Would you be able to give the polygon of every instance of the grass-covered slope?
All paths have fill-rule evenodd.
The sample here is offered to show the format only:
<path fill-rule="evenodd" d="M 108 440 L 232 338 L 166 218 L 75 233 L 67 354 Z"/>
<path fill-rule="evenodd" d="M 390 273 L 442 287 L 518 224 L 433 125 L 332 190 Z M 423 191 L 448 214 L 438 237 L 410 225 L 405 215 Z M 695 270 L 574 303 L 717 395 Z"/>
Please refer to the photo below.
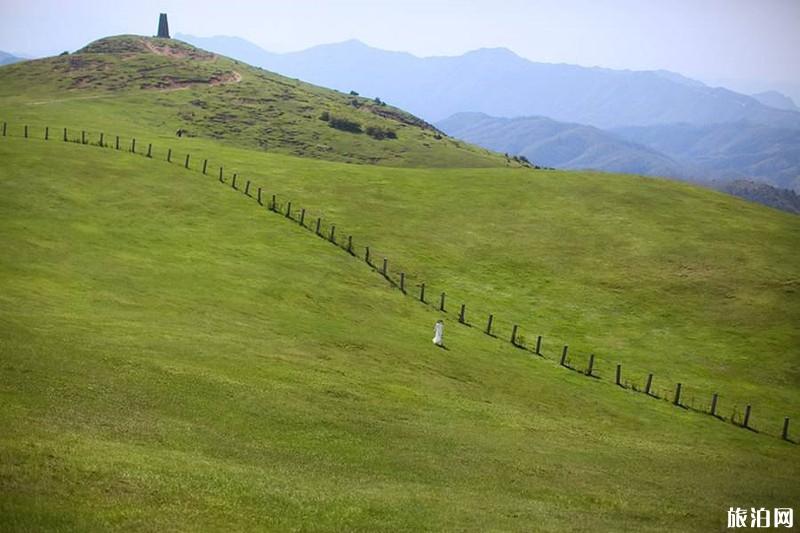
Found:
<path fill-rule="evenodd" d="M 0 349 L 0 530 L 475 530 L 710 531 L 724 529 L 728 506 L 786 507 L 799 500 L 797 446 L 725 424 L 567 371 L 447 319 L 447 350 L 434 349 L 429 338 L 437 313 L 402 296 L 357 260 L 207 176 L 159 161 L 89 146 L 6 137 L 0 145 Z M 270 169 L 268 184 L 304 197 L 316 180 L 320 200 L 349 198 L 329 213 L 367 233 L 371 221 L 406 260 L 468 291 L 468 280 L 495 280 L 491 290 L 480 292 L 487 305 L 531 298 L 525 276 L 538 278 L 536 316 L 558 330 L 580 336 L 604 310 L 594 298 L 611 288 L 586 282 L 582 301 L 570 301 L 584 278 L 617 271 L 592 239 L 607 237 L 622 256 L 641 258 L 641 278 L 660 280 L 625 239 L 639 243 L 642 252 L 666 243 L 642 238 L 673 212 L 689 225 L 700 193 L 627 178 L 538 173 L 392 171 L 371 182 L 366 169 L 218 149 L 233 162 L 240 156 Z M 761 242 L 772 231 L 794 236 L 788 217 L 750 206 L 747 214 Z M 724 257 L 734 248 L 709 240 L 707 278 L 730 260 L 746 267 L 760 248 L 740 250 L 733 260 Z M 689 297 L 692 282 L 675 279 L 676 298 L 664 298 L 662 324 L 680 324 L 675 302 Z M 457 179 L 461 185 L 463 215 L 433 198 Z M 770 299 L 779 294 L 766 282 L 737 288 Z M 496 180 L 481 202 L 471 195 L 478 178 Z M 579 179 L 587 181 L 599 205 L 582 201 L 575 188 Z M 642 323 L 624 323 L 614 337 L 625 343 Z M 522 185 L 536 195 L 535 208 L 519 209 Z M 773 275 L 785 267 L 786 251 L 772 254 Z M 526 215 L 562 213 L 526 227 Z M 720 196 L 718 210 L 746 205 Z M 526 245 L 505 236 L 515 224 Z M 789 331 L 793 307 L 777 322 Z M 708 308 L 720 305 L 715 290 L 708 290 Z M 642 321 L 652 316 L 647 298 L 642 298 Z M 494 272 L 509 254 L 520 260 Z M 541 263 L 521 252 L 536 247 Z M 795 356 L 785 343 L 784 367 Z M 436 239 L 425 234 L 433 224 L 440 229 Z M 591 215 L 594 227 L 576 226 Z"/>
<path fill-rule="evenodd" d="M 404 270 L 411 294 L 425 281 L 429 301 L 435 304 L 441 291 L 446 291 L 449 316 L 454 318 L 460 303 L 467 303 L 467 319 L 478 329 L 484 328 L 488 314 L 493 312 L 495 333 L 506 340 L 517 323 L 529 347 L 543 334 L 545 355 L 557 359 L 564 344 L 569 345 L 569 360 L 573 367 L 585 369 L 590 353 L 596 354 L 596 373 L 611 380 L 617 363 L 623 364 L 622 380 L 643 389 L 648 373 L 654 373 L 653 386 L 660 396 L 670 398 L 677 382 L 682 382 L 684 403 L 707 410 L 713 393 L 719 393 L 718 413 L 741 422 L 746 404 L 754 406 L 750 422 L 758 430 L 778 435 L 784 416 L 797 418 L 800 407 L 798 359 L 800 307 L 797 297 L 800 256 L 800 223 L 796 217 L 706 190 L 668 181 L 607 174 L 498 169 L 394 169 L 332 163 L 238 150 L 201 139 L 142 137 L 139 146 L 154 141 L 154 158 L 163 162 L 168 146 L 173 150 L 173 162 L 183 164 L 185 153 L 192 152 L 195 171 L 207 156 L 213 173 L 224 164 L 227 180 L 232 172 L 264 189 L 266 196 L 279 192 L 279 201 L 307 208 L 309 225 L 321 214 L 325 233 L 333 222 L 341 241 L 350 233 L 361 256 L 368 244 L 377 263 L 386 255 L 393 279 Z M 13 134 L 21 135 L 19 123 L 13 125 Z"/>
<path fill-rule="evenodd" d="M 456 315 L 459 303 L 466 303 L 468 320 L 481 329 L 492 312 L 496 334 L 508 339 L 513 324 L 519 324 L 529 346 L 542 334 L 546 353 L 557 358 L 563 345 L 570 345 L 570 359 L 577 368 L 585 368 L 590 353 L 597 354 L 597 372 L 610 379 L 617 363 L 623 364 L 623 379 L 642 389 L 650 372 L 660 395 L 670 397 L 677 381 L 683 383 L 684 401 L 708 410 L 712 392 L 720 394 L 720 414 L 740 420 L 747 403 L 754 405 L 752 421 L 760 430 L 778 433 L 784 416 L 797 417 L 800 412 L 800 335 L 795 325 L 800 322 L 800 221 L 797 217 L 696 187 L 670 181 L 611 174 L 517 170 L 385 170 L 377 174 L 367 167 L 336 167 L 309 161 L 261 161 L 232 153 L 227 156 L 250 179 L 302 207 L 313 208 L 309 216 L 323 215 L 342 235 L 353 233 L 359 246 L 370 245 L 376 257 L 388 256 L 394 277 L 403 270 L 411 287 L 424 280 L 429 298 L 434 304 L 445 290 L 451 317 Z"/>
<path fill-rule="evenodd" d="M 340 161 L 399 166 L 504 166 L 508 162 L 499 155 L 449 138 L 419 119 L 399 109 L 367 99 L 343 94 L 291 79 L 198 49 L 180 41 L 136 36 L 118 36 L 99 40 L 72 54 L 7 66 L 0 69 L 0 115 L 36 125 L 71 126 L 77 113 L 84 128 L 109 131 L 124 131 L 132 135 L 145 132 L 174 136 L 177 129 L 185 129 L 188 135 L 219 140 L 234 145 L 258 150 Z M 323 114 L 357 123 L 363 131 L 354 133 L 331 127 L 332 122 L 319 119 Z M 368 128 L 394 132 L 396 138 L 377 139 L 367 133 Z"/>

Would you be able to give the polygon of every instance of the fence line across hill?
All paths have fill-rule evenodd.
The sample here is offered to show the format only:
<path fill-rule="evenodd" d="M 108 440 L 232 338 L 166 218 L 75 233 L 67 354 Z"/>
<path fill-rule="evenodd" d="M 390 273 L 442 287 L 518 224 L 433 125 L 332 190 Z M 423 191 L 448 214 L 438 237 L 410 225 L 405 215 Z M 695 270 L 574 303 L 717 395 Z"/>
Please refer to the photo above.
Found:
<path fill-rule="evenodd" d="M 173 149 L 169 147 L 162 159 L 167 163 L 178 164 L 189 170 L 216 177 L 217 181 L 243 194 L 268 211 L 296 224 L 314 235 L 364 263 L 401 293 L 438 312 L 452 317 L 460 325 L 472 328 L 540 359 L 550 361 L 561 367 L 595 380 L 604 380 L 605 371 L 601 373 L 597 369 L 608 364 L 591 352 L 581 366 L 570 357 L 569 345 L 561 345 L 555 350 L 559 357 L 547 357 L 544 350 L 545 337 L 539 334 L 531 342 L 525 338 L 520 324 L 512 323 L 510 334 L 498 334 L 495 314 L 476 315 L 466 303 L 451 300 L 446 291 L 432 288 L 419 274 L 406 271 L 392 262 L 388 254 L 360 241 L 326 218 L 324 212 L 296 205 L 291 200 L 275 192 L 267 193 L 264 189 L 234 172 L 226 171 L 225 165 L 209 165 L 209 159 L 195 159 L 188 153 L 173 162 Z M 698 399 L 699 391 L 692 391 L 690 396 L 683 381 L 668 386 L 657 382 L 654 374 L 649 372 L 643 384 L 629 380 L 622 364 L 615 363 L 612 380 L 605 378 L 616 387 L 670 403 L 679 408 L 704 414 L 751 431 L 775 435 L 756 428 L 751 420 L 753 412 L 752 405 L 748 403 L 743 410 L 734 405 L 729 418 L 721 414 L 719 393 L 714 392 Z M 131 136 L 129 143 L 116 134 L 113 143 L 108 143 L 104 132 L 98 132 L 97 141 L 93 143 L 85 130 L 70 130 L 64 127 L 61 141 L 122 151 L 151 159 L 156 159 L 152 143 L 148 143 L 146 151 L 137 150 L 137 140 Z M 48 125 L 44 127 L 40 136 L 35 136 L 33 131 L 26 123 L 22 128 L 22 138 L 54 141 Z M 781 420 L 780 439 L 794 443 L 789 434 L 790 417 Z M 2 137 L 13 137 L 7 122 L 2 122 Z"/>

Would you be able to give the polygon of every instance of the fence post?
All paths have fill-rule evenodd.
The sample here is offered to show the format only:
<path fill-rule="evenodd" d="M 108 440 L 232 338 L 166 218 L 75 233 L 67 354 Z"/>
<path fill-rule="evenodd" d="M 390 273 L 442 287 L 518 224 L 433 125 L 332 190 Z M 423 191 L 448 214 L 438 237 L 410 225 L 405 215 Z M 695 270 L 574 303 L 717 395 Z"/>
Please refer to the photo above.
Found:
<path fill-rule="evenodd" d="M 321 225 L 321 217 L 318 217 L 316 223 L 315 233 L 318 235 L 321 235 L 320 231 Z M 368 258 L 368 254 L 367 252 L 367 256 Z"/>
<path fill-rule="evenodd" d="M 115 149 L 118 150 L 119 150 L 119 136 L 117 135 L 115 139 Z"/>
<path fill-rule="evenodd" d="M 26 125 L 24 125 L 24 138 L 28 138 L 28 126 Z"/>
<path fill-rule="evenodd" d="M 716 416 L 716 411 L 718 400 L 718 394 L 713 392 L 712 396 L 710 412 L 711 416 Z"/>
<path fill-rule="evenodd" d="M 330 239 L 329 237 L 330 242 L 335 244 L 336 243 L 335 238 L 335 230 L 336 226 L 334 225 L 331 226 L 330 235 Z"/>
<path fill-rule="evenodd" d="M 676 386 L 675 395 L 674 402 L 673 400 L 674 405 L 680 406 L 680 399 L 682 384 L 677 382 Z"/>
<path fill-rule="evenodd" d="M 788 435 L 789 429 L 789 417 L 785 417 L 784 419 L 782 431 L 782 439 L 788 441 L 789 439 Z"/>
<path fill-rule="evenodd" d="M 458 321 L 463 324 L 465 323 L 465 304 L 461 304 Z"/>
<path fill-rule="evenodd" d="M 66 126 L 63 130 L 63 142 L 67 142 L 68 140 L 68 134 Z"/>
<path fill-rule="evenodd" d="M 561 366 L 565 366 L 566 359 L 568 352 L 568 345 L 564 345 L 561 356 L 560 363 Z"/>
<path fill-rule="evenodd" d="M 352 245 L 352 235 L 348 235 L 347 252 L 351 254 L 352 255 L 353 254 Z"/>
<path fill-rule="evenodd" d="M 259 205 L 263 205 L 262 200 L 262 187 L 258 187 L 257 194 L 257 201 Z"/>
<path fill-rule="evenodd" d="M 45 139 L 46 141 L 49 140 L 49 127 L 46 127 L 45 130 Z"/>
<path fill-rule="evenodd" d="M 3 135 L 5 138 L 6 134 L 7 126 L 7 122 L 4 121 L 3 124 Z"/>
<path fill-rule="evenodd" d="M 104 147 L 104 133 L 102 132 L 101 131 L 99 141 L 99 145 L 100 147 Z"/>
<path fill-rule="evenodd" d="M 751 405 L 747 403 L 744 416 L 743 427 L 750 429 L 749 428 L 749 421 L 751 413 Z"/>
<path fill-rule="evenodd" d="M 652 386 L 653 374 L 649 372 L 647 379 L 645 387 L 645 393 L 646 395 L 650 395 L 651 387 Z"/>
<path fill-rule="evenodd" d="M 238 190 L 236 186 L 236 183 L 237 173 L 234 173 L 232 177 L 232 181 L 231 184 L 233 189 Z"/>
<path fill-rule="evenodd" d="M 591 377 L 593 374 L 593 369 L 595 356 L 592 352 L 589 357 L 588 368 L 587 367 L 586 375 Z"/>
<path fill-rule="evenodd" d="M 189 168 L 190 154 L 186 154 L 185 161 L 185 165 L 184 165 L 187 170 Z"/>
<path fill-rule="evenodd" d="M 402 272 L 400 274 L 400 289 L 402 293 L 405 293 L 405 274 L 406 273 Z"/>
<path fill-rule="evenodd" d="M 148 148 L 146 156 L 147 158 L 151 158 L 152 156 L 152 143 L 148 143 Z"/>
<path fill-rule="evenodd" d="M 203 172 L 204 176 L 207 172 L 207 166 L 208 160 L 204 158 L 202 174 Z"/>
<path fill-rule="evenodd" d="M 250 180 L 246 180 L 246 185 L 244 193 L 245 195 L 250 196 L 249 192 L 250 184 L 251 183 Z"/>
<path fill-rule="evenodd" d="M 291 201 L 289 201 L 288 203 L 287 201 L 287 206 L 286 210 L 285 217 L 291 219 L 291 215 L 292 209 Z"/>
<path fill-rule="evenodd" d="M 172 151 L 170 147 L 168 150 L 166 161 L 169 163 L 171 162 L 171 157 Z M 222 167 L 220 167 L 220 176 L 222 176 Z M 220 181 L 222 181 L 222 180 L 220 177 Z"/>
<path fill-rule="evenodd" d="M 276 196 L 274 193 L 272 196 L 271 209 L 272 211 L 277 212 L 277 209 Z"/>
<path fill-rule="evenodd" d="M 440 303 L 439 310 L 443 312 L 447 311 L 446 310 L 445 307 L 446 293 L 442 291 L 440 298 Z"/>
<path fill-rule="evenodd" d="M 135 153 L 135 145 L 136 141 L 135 138 L 132 138 L 131 151 L 133 153 Z"/>
<path fill-rule="evenodd" d="M 304 227 L 304 220 L 306 211 L 304 207 L 303 209 L 302 207 L 300 217 L 299 224 Z"/>
<path fill-rule="evenodd" d="M 388 262 L 387 258 L 384 257 L 383 260 L 382 271 L 382 275 L 385 277 L 387 277 L 388 267 Z"/>
<path fill-rule="evenodd" d="M 510 341 L 512 345 L 516 345 L 516 338 L 518 329 L 518 325 L 514 324 L 512 328 L 512 332 Z"/>
<path fill-rule="evenodd" d="M 221 165 L 219 168 L 219 181 L 224 183 L 223 172 L 223 168 Z"/>
<path fill-rule="evenodd" d="M 541 355 L 541 351 L 542 337 L 540 334 L 537 338 L 535 353 L 538 355 Z"/>
<path fill-rule="evenodd" d="M 365 246 L 365 262 L 368 264 L 370 264 L 370 250 L 369 246 Z"/>
<path fill-rule="evenodd" d="M 421 302 L 425 303 L 425 284 L 423 281 L 420 286 L 420 296 L 419 298 Z"/>
<path fill-rule="evenodd" d="M 492 334 L 493 314 L 489 314 L 488 319 L 486 330 L 486 334 L 491 336 Z"/>
<path fill-rule="evenodd" d="M 616 367 L 615 380 L 615 384 L 618 386 L 622 386 L 621 381 L 621 364 L 617 364 Z"/>

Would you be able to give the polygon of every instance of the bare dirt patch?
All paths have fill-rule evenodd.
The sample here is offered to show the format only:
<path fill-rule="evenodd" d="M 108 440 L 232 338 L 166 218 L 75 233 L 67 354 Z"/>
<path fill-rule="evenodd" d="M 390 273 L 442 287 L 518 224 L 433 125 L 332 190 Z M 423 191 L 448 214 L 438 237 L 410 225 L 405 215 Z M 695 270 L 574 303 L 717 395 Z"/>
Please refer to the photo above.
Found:
<path fill-rule="evenodd" d="M 207 61 L 216 58 L 215 54 L 198 49 L 179 46 L 172 46 L 168 44 L 163 44 L 154 43 L 148 40 L 143 40 L 144 47 L 154 54 L 174 58 L 187 58 L 197 60 L 202 60 Z"/>

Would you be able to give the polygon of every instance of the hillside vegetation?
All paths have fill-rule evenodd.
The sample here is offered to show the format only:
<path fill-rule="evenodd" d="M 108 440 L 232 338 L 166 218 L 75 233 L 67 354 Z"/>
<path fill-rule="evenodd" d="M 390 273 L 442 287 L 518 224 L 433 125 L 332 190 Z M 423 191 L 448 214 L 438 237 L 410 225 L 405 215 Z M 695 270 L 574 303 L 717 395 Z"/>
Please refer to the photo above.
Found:
<path fill-rule="evenodd" d="M 196 48 L 176 40 L 126 36 L 100 39 L 73 54 L 6 66 L 0 70 L 0 115 L 44 126 L 74 126 L 70 120 L 77 112 L 82 118 L 80 126 L 89 129 L 125 132 L 132 135 L 151 131 L 174 136 L 178 129 L 186 130 L 187 135 L 213 139 L 251 149 L 341 161 L 400 166 L 502 166 L 508 163 L 501 156 L 446 137 L 424 121 L 396 108 L 364 98 L 342 94 L 268 72 Z M 319 117 L 325 113 L 360 124 L 361 133 L 338 130 Z M 396 139 L 377 139 L 366 133 L 369 127 L 396 133 Z"/>
<path fill-rule="evenodd" d="M 0 521 L 4 530 L 193 530 L 486 530 L 705 531 L 723 528 L 729 505 L 784 506 L 798 500 L 796 446 L 574 374 L 447 318 L 447 351 L 432 347 L 429 334 L 437 313 L 404 297 L 355 259 L 208 176 L 144 157 L 70 143 L 1 138 L 0 147 L 0 216 L 4 222 L 0 268 L 1 400 Z M 274 167 L 290 169 L 292 159 L 266 155 Z"/>

